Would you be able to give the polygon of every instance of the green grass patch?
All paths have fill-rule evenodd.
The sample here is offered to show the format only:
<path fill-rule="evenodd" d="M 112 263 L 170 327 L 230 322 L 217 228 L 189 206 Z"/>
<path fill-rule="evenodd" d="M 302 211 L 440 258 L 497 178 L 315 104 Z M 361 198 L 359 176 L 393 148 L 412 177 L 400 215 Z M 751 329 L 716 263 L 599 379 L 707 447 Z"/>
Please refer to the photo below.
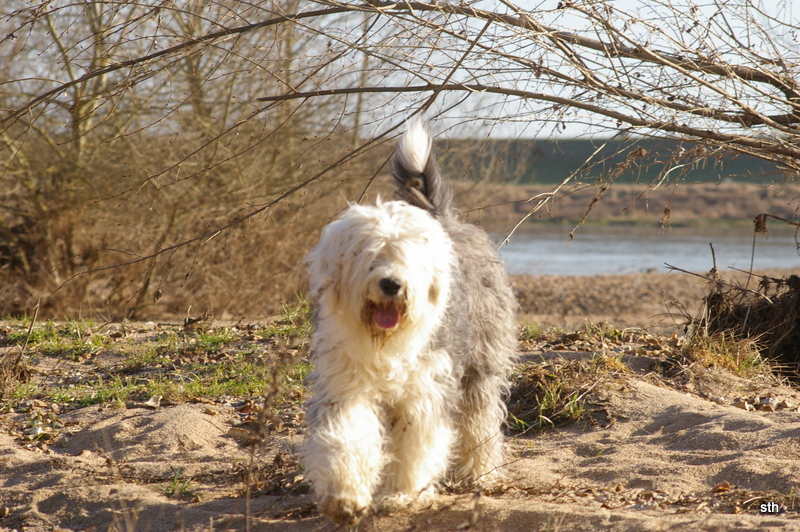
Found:
<path fill-rule="evenodd" d="M 0 382 L 0 407 L 14 409 L 33 399 L 57 404 L 68 409 L 100 404 L 121 406 L 146 402 L 155 396 L 160 397 L 163 404 L 197 401 L 212 401 L 261 397 L 268 390 L 279 403 L 303 401 L 306 397 L 305 380 L 311 370 L 307 357 L 306 335 L 310 332 L 309 306 L 306 300 L 300 300 L 295 306 L 284 306 L 284 311 L 269 327 L 192 327 L 114 326 L 96 327 L 88 322 L 57 323 L 49 321 L 33 325 L 29 333 L 30 320 L 9 320 L 2 324 L 6 345 L 25 347 L 21 368 L 36 368 L 31 372 L 18 371 Z M 102 351 L 103 357 L 93 356 Z"/>
<path fill-rule="evenodd" d="M 29 349 L 33 349 L 40 354 L 54 356 L 65 356 L 70 359 L 77 360 L 92 356 L 109 344 L 109 339 L 106 335 L 95 334 L 93 330 L 94 324 L 90 322 L 73 321 L 59 324 L 52 321 L 47 321 L 42 325 L 33 327 L 29 330 L 30 320 L 22 319 L 17 326 L 10 327 L 6 334 L 8 343 L 12 345 L 25 346 Z"/>
<path fill-rule="evenodd" d="M 309 299 L 298 295 L 296 303 L 292 305 L 284 303 L 281 314 L 274 322 L 260 330 L 259 334 L 265 338 L 274 338 L 288 341 L 299 338 L 304 338 L 310 336 L 312 328 L 311 313 L 311 304 Z"/>
<path fill-rule="evenodd" d="M 191 481 L 190 479 L 183 478 L 183 471 L 181 468 L 173 469 L 173 479 L 162 488 L 165 495 L 171 498 L 193 498 L 197 495 L 190 489 Z"/>
<path fill-rule="evenodd" d="M 214 354 L 218 352 L 225 346 L 239 340 L 238 335 L 235 335 L 230 329 L 224 328 L 207 331 L 201 331 L 192 346 L 194 350 L 200 350 L 210 354 Z"/>

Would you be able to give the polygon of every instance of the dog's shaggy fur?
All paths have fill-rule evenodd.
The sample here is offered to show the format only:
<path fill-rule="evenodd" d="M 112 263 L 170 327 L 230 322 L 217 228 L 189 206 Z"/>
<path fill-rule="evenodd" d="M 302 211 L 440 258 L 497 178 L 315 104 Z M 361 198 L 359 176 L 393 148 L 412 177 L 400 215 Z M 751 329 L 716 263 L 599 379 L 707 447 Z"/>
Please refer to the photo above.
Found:
<path fill-rule="evenodd" d="M 404 506 L 433 493 L 434 485 L 449 472 L 456 481 L 484 483 L 496 477 L 504 458 L 501 429 L 507 413 L 502 399 L 516 347 L 516 302 L 500 259 L 483 230 L 459 222 L 451 205 L 451 192 L 442 179 L 431 152 L 432 142 L 422 122 L 415 122 L 403 136 L 395 154 L 393 175 L 398 187 L 397 200 L 370 206 L 351 205 L 341 216 L 323 229 L 319 242 L 307 257 L 312 293 L 319 307 L 311 347 L 315 368 L 311 378 L 316 394 L 308 403 L 308 436 L 301 452 L 308 478 L 313 482 L 320 510 L 339 524 L 355 525 L 377 499 L 384 508 Z"/>

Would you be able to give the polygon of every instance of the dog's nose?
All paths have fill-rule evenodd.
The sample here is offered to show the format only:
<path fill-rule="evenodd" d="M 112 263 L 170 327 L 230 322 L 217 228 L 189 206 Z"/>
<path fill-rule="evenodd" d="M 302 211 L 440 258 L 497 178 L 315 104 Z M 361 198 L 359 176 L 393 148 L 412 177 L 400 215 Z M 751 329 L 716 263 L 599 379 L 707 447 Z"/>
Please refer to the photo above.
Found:
<path fill-rule="evenodd" d="M 384 278 L 379 281 L 379 286 L 385 295 L 392 297 L 398 294 L 402 286 L 394 280 L 390 278 Z"/>

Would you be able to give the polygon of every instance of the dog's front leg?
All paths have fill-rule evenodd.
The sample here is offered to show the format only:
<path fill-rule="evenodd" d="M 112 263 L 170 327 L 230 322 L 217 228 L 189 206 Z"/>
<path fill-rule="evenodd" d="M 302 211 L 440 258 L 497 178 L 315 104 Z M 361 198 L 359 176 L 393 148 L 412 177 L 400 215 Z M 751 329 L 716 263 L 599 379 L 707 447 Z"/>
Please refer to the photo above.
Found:
<path fill-rule="evenodd" d="M 393 459 L 387 466 L 384 483 L 383 507 L 390 510 L 406 506 L 417 500 L 424 503 L 433 494 L 436 483 L 443 477 L 448 467 L 453 437 L 453 431 L 447 403 L 449 385 L 431 378 L 408 384 L 406 397 L 392 408 L 389 451 Z"/>
<path fill-rule="evenodd" d="M 370 507 L 374 490 L 379 482 L 381 471 L 386 461 L 383 450 L 383 424 L 377 406 L 363 399 L 352 398 L 345 400 L 329 401 L 322 394 L 314 398 L 309 409 L 309 433 L 302 452 L 308 478 L 313 482 L 320 510 L 338 524 L 349 526 L 357 523 Z"/>

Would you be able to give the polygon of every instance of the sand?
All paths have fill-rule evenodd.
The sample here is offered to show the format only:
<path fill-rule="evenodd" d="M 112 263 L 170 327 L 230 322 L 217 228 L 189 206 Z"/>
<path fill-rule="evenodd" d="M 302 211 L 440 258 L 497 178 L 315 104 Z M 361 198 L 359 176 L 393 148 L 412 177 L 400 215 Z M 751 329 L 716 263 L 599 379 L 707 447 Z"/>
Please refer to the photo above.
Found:
<path fill-rule="evenodd" d="M 664 361 L 681 341 L 675 332 L 662 337 L 644 334 L 608 343 L 566 344 L 521 341 L 522 364 L 560 364 L 605 353 L 617 356 L 625 367 L 600 376 L 586 395 L 592 415 L 588 419 L 544 431 L 509 435 L 508 485 L 494 493 L 482 494 L 445 489 L 428 508 L 367 517 L 358 531 L 444 530 L 800 530 L 800 509 L 795 501 L 800 485 L 800 392 L 794 387 L 763 377 L 742 378 L 720 369 L 668 368 Z M 250 530 L 336 530 L 335 526 L 315 509 L 295 453 L 304 431 L 299 412 L 284 412 L 281 423 L 273 424 L 266 448 L 247 445 L 252 409 L 237 398 L 207 403 L 168 405 L 93 406 L 65 412 L 40 401 L 24 401 L 0 414 L 0 528 L 21 531 L 86 530 L 244 530 L 246 519 Z M 592 278 L 518 278 L 513 280 L 525 312 L 523 318 L 565 327 L 601 320 L 623 327 L 679 327 L 663 320 L 663 298 L 703 297 L 683 277 L 671 274 L 656 278 L 646 275 Z M 59 429 L 49 438 L 35 442 L 25 437 L 33 419 L 47 419 Z M 745 406 L 741 399 L 781 406 L 759 410 Z"/>

